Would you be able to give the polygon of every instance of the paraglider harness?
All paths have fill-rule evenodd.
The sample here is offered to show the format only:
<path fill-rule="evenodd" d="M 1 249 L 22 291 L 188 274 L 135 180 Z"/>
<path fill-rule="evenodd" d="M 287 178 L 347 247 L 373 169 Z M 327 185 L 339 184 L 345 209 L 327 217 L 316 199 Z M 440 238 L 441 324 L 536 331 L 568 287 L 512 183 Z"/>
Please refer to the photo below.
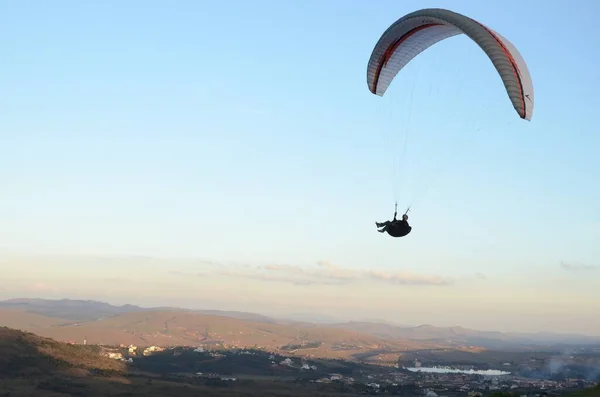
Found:
<path fill-rule="evenodd" d="M 393 237 L 402 237 L 410 233 L 412 229 L 406 221 L 397 220 L 397 203 L 395 203 L 395 208 L 394 217 L 392 222 L 390 226 L 388 226 L 388 234 Z M 403 215 L 406 215 L 410 210 L 410 206 L 409 206 Z"/>

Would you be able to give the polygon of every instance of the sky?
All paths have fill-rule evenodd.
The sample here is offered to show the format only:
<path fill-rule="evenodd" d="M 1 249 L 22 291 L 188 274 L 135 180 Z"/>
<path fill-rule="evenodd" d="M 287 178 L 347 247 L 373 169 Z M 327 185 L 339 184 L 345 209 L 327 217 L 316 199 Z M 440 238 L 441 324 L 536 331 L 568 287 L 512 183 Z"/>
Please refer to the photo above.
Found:
<path fill-rule="evenodd" d="M 197 308 L 245 310 L 274 315 L 316 314 L 342 320 L 381 319 L 401 324 L 459 325 L 478 329 L 573 332 L 600 335 L 600 162 L 597 118 L 599 77 L 597 70 L 600 33 L 594 28 L 600 3 L 545 1 L 379 1 L 376 8 L 369 1 L 125 1 L 41 3 L 26 0 L 3 2 L 0 12 L 0 43 L 4 61 L 0 63 L 0 298 L 37 297 L 101 299 L 115 304 L 174 305 Z M 509 39 L 523 55 L 533 79 L 535 106 L 531 122 L 519 119 L 490 60 L 465 35 L 448 39 L 422 53 L 400 73 L 383 98 L 370 94 L 366 82 L 366 65 L 374 45 L 387 27 L 406 13 L 425 7 L 445 7 L 477 19 Z M 377 233 L 374 222 L 391 218 L 396 199 L 401 213 L 408 205 L 412 234 L 399 240 Z"/>

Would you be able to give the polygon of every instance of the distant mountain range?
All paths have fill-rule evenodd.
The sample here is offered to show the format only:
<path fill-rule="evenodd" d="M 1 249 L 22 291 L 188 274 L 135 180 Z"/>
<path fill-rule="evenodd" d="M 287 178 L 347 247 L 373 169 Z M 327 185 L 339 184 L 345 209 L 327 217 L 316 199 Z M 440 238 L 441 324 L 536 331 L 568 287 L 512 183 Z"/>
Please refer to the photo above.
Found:
<path fill-rule="evenodd" d="M 353 322 L 324 324 L 300 320 L 308 317 L 304 315 L 295 316 L 298 320 L 279 319 L 250 312 L 210 310 L 195 310 L 172 307 L 154 307 L 148 308 L 132 305 L 115 306 L 107 303 L 89 300 L 77 300 L 65 299 L 57 300 L 21 298 L 0 301 L 0 309 L 10 309 L 11 313 L 20 312 L 43 316 L 46 320 L 18 319 L 13 315 L 10 324 L 3 324 L 9 321 L 6 310 L 0 318 L 0 325 L 17 326 L 29 320 L 31 330 L 38 332 L 49 324 L 70 323 L 92 323 L 86 325 L 90 330 L 101 321 L 118 316 L 127 324 L 133 317 L 125 315 L 137 313 L 155 313 L 163 318 L 167 312 L 172 316 L 188 314 L 185 321 L 186 327 L 192 329 L 196 326 L 210 327 L 210 321 L 222 323 L 217 319 L 224 317 L 239 321 L 225 323 L 238 328 L 246 326 L 256 328 L 258 324 L 268 324 L 279 327 L 276 333 L 283 334 L 294 333 L 301 329 L 305 331 L 310 329 L 341 330 L 340 335 L 348 336 L 344 331 L 352 331 L 362 336 L 369 335 L 375 338 L 367 343 L 377 344 L 383 341 L 391 341 L 418 342 L 418 346 L 444 346 L 456 348 L 469 347 L 480 347 L 490 349 L 516 349 L 568 345 L 600 345 L 600 337 L 573 334 L 543 333 L 508 333 L 493 331 L 480 331 L 459 327 L 437 327 L 429 325 L 411 326 L 398 326 L 381 322 Z M 155 324 L 148 316 L 146 320 L 148 326 L 162 328 L 163 324 L 159 322 Z M 335 338 L 331 335 L 330 342 L 334 343 Z M 61 320 L 56 322 L 47 319 Z M 280 327 L 288 327 L 287 331 Z M 103 327 L 109 323 L 103 322 Z M 154 330 L 148 329 L 149 334 Z M 53 332 L 47 336 L 54 336 Z"/>
<path fill-rule="evenodd" d="M 79 300 L 65 299 L 57 300 L 30 298 L 18 298 L 2 301 L 0 301 L 0 308 L 6 308 L 17 309 L 36 314 L 48 317 L 79 321 L 91 321 L 121 314 L 140 312 L 169 311 L 182 311 L 208 315 L 213 315 L 224 316 L 244 320 L 268 323 L 278 323 L 278 320 L 263 315 L 247 312 L 231 311 L 209 310 L 196 310 L 173 307 L 156 307 L 146 308 L 129 304 L 117 306 L 102 302 L 90 300 Z"/>
<path fill-rule="evenodd" d="M 270 351 L 284 351 L 290 354 L 308 354 L 320 358 L 351 358 L 357 355 L 368 355 L 371 351 L 380 349 L 391 352 L 397 352 L 409 349 L 439 348 L 443 346 L 428 343 L 393 340 L 387 341 L 373 335 L 347 330 L 306 323 L 292 323 L 286 320 L 276 324 L 270 319 L 260 316 L 257 321 L 248 320 L 249 314 L 230 312 L 203 314 L 192 310 L 147 308 L 126 312 L 123 307 L 113 308 L 93 302 L 57 301 L 57 310 L 53 313 L 51 303 L 47 301 L 32 301 L 30 306 L 24 300 L 13 301 L 0 308 L 0 326 L 30 332 L 56 340 L 97 345 L 176 346 L 219 346 L 227 348 L 264 348 Z M 89 311 L 85 320 L 78 320 L 83 317 L 79 311 L 87 307 Z M 71 314 L 79 319 L 65 319 L 64 314 Z M 226 313 L 246 318 L 242 319 L 221 315 Z M 93 310 L 97 310 L 98 319 L 91 319 Z M 130 305 L 125 310 L 133 310 Z M 117 314 L 107 315 L 108 311 Z"/>
<path fill-rule="evenodd" d="M 349 323 L 332 324 L 328 326 L 344 329 L 351 329 L 359 332 L 366 333 L 386 339 L 402 339 L 416 341 L 425 341 L 455 346 L 477 346 L 492 349 L 519 348 L 534 346 L 569 345 L 591 345 L 600 344 L 600 337 L 572 334 L 565 334 L 545 332 L 531 333 L 518 333 L 491 331 L 479 331 L 458 326 L 450 327 L 438 327 L 430 325 L 423 325 L 410 327 L 389 325 L 389 324 L 365 322 L 347 322 Z"/>

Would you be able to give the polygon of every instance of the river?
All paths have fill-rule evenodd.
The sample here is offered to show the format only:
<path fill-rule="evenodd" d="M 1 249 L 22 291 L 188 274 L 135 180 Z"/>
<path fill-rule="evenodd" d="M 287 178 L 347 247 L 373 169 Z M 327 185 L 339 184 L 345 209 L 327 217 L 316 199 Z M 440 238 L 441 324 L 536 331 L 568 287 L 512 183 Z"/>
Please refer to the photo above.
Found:
<path fill-rule="evenodd" d="M 441 373 L 453 373 L 474 374 L 488 376 L 497 376 L 508 375 L 511 373 L 505 371 L 489 369 L 487 370 L 463 370 L 455 369 L 447 367 L 406 367 L 404 368 L 412 372 L 416 372 Z"/>

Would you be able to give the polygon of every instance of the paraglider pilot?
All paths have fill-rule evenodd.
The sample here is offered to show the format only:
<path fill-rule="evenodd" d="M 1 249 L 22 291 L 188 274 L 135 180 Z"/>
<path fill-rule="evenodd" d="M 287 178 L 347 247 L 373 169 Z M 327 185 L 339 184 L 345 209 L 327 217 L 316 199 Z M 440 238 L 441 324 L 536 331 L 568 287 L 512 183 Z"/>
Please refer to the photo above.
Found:
<path fill-rule="evenodd" d="M 411 232 L 412 228 L 408 223 L 408 218 L 407 214 L 408 210 L 402 216 L 402 220 L 397 220 L 397 210 L 396 210 L 392 221 L 376 222 L 376 226 L 381 234 L 382 233 L 387 232 L 390 236 L 395 237 L 401 237 L 405 236 Z"/>

